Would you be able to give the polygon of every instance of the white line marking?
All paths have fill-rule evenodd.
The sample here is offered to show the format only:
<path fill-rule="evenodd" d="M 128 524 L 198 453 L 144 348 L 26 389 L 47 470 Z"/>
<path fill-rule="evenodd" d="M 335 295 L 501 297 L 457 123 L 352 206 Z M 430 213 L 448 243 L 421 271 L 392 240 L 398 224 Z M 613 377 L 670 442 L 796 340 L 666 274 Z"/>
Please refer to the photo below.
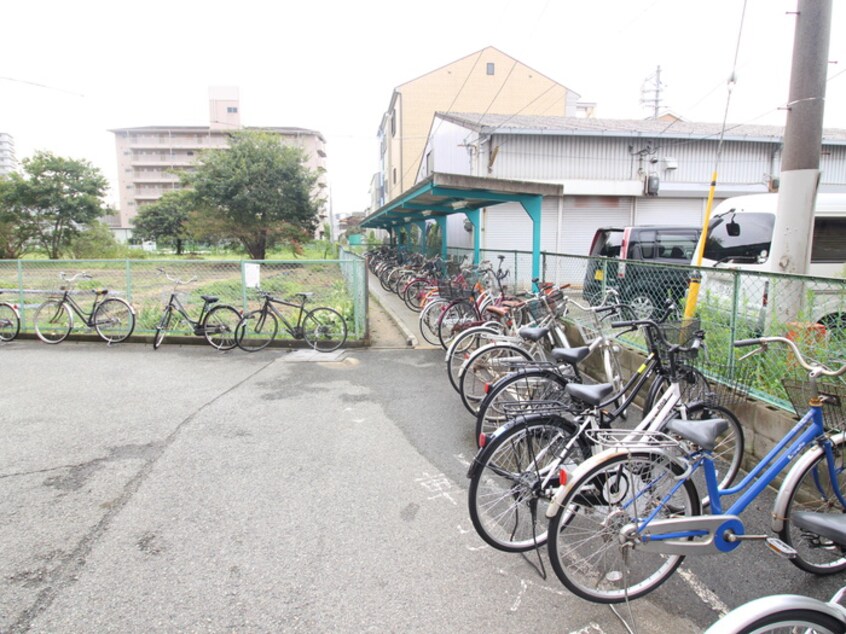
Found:
<path fill-rule="evenodd" d="M 693 572 L 681 567 L 678 570 L 679 575 L 685 580 L 697 596 L 708 606 L 713 610 L 722 616 L 729 612 L 728 606 L 722 602 L 716 594 L 704 585 Z"/>

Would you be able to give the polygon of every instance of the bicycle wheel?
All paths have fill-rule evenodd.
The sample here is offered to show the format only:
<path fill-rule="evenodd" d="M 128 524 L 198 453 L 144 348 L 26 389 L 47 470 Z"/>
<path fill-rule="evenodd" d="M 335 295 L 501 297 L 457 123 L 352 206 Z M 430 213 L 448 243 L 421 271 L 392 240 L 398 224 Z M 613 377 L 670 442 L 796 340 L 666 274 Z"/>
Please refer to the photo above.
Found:
<path fill-rule="evenodd" d="M 158 349 L 162 343 L 170 326 L 173 314 L 173 310 L 169 304 L 165 309 L 165 310 L 156 327 L 156 332 L 154 337 L 153 346 L 154 350 Z"/>
<path fill-rule="evenodd" d="M 273 341 L 277 334 L 279 326 L 277 317 L 270 310 L 258 309 L 244 315 L 238 326 L 236 337 L 237 346 L 248 352 L 254 352 L 264 349 Z"/>
<path fill-rule="evenodd" d="M 302 327 L 306 342 L 315 350 L 321 352 L 331 352 L 342 346 L 346 341 L 348 332 L 346 323 L 342 315 L 332 308 L 320 307 L 312 310 L 304 317 Z"/>
<path fill-rule="evenodd" d="M 403 291 L 403 300 L 406 306 L 411 310 L 419 313 L 422 309 L 420 302 L 425 292 L 429 285 L 429 281 L 422 279 L 410 281 Z"/>
<path fill-rule="evenodd" d="M 801 474 L 788 494 L 788 499 L 783 526 L 779 534 L 780 539 L 795 549 L 797 553 L 796 557 L 790 559 L 791 563 L 808 572 L 819 575 L 826 575 L 836 573 L 846 569 L 846 548 L 833 542 L 829 539 L 801 529 L 793 524 L 790 520 L 792 514 L 797 511 L 809 511 L 821 513 L 843 514 L 845 510 L 836 497 L 828 471 L 828 464 L 823 452 L 819 457 L 803 468 Z M 833 448 L 836 462 L 834 469 L 837 484 L 842 492 L 846 492 L 846 466 L 843 454 L 843 440 Z"/>
<path fill-rule="evenodd" d="M 16 338 L 20 330 L 20 319 L 17 312 L 12 305 L 4 302 L 0 302 L 0 341 L 7 342 L 11 341 Z"/>
<path fill-rule="evenodd" d="M 619 603 L 646 595 L 666 580 L 682 562 L 683 556 L 646 552 L 639 548 L 640 539 L 634 527 L 653 513 L 656 519 L 694 515 L 702 511 L 695 485 L 688 479 L 671 494 L 683 469 L 664 454 L 646 451 L 633 450 L 628 453 L 611 454 L 574 481 L 549 526 L 549 555 L 554 571 L 566 587 L 583 599 L 600 603 Z"/>
<path fill-rule="evenodd" d="M 479 326 L 464 331 L 451 342 L 446 355 L 447 372 L 450 383 L 455 390 L 459 392 L 459 373 L 462 366 L 472 353 L 483 345 L 489 343 L 488 335 L 500 334 L 501 329 L 487 326 Z"/>
<path fill-rule="evenodd" d="M 563 410 L 572 405 L 572 400 L 566 393 L 565 389 L 570 380 L 550 369 L 527 369 L 508 374 L 493 384 L 478 409 L 476 420 L 476 431 L 477 445 L 482 434 L 492 433 L 508 420 L 533 411 L 533 402 L 542 401 L 556 401 L 561 403 Z"/>
<path fill-rule="evenodd" d="M 467 324 L 476 321 L 478 326 L 480 319 L 475 304 L 470 300 L 463 300 L 453 303 L 442 313 L 437 325 L 437 334 L 438 342 L 445 351 L 452 339 L 468 327 Z"/>
<path fill-rule="evenodd" d="M 95 328 L 100 337 L 109 344 L 122 342 L 128 338 L 134 330 L 136 321 L 133 309 L 125 300 L 118 298 L 108 298 L 99 305 L 92 318 Z"/>
<path fill-rule="evenodd" d="M 69 309 L 65 303 L 59 300 L 47 300 L 38 307 L 34 316 L 34 323 L 36 334 L 41 341 L 51 344 L 57 344 L 65 340 L 70 333 L 73 325 L 73 318 Z"/>
<path fill-rule="evenodd" d="M 439 345 L 439 341 L 437 337 L 437 326 L 441 311 L 445 309 L 449 302 L 442 298 L 437 298 L 430 301 L 421 311 L 418 319 L 419 329 L 425 341 L 432 345 Z"/>
<path fill-rule="evenodd" d="M 710 390 L 710 386 L 706 377 L 699 370 L 687 367 L 680 384 L 683 401 L 689 403 L 702 400 L 707 397 Z M 643 410 L 644 416 L 651 411 L 655 403 L 669 386 L 671 381 L 665 375 L 658 375 L 653 381 L 645 398 Z"/>
<path fill-rule="evenodd" d="M 234 307 L 227 305 L 219 305 L 214 307 L 207 313 L 202 325 L 204 338 L 213 347 L 221 351 L 233 349 L 237 345 L 236 338 L 237 329 L 241 319 L 241 315 Z"/>
<path fill-rule="evenodd" d="M 475 416 L 490 387 L 499 379 L 515 369 L 519 365 L 532 360 L 530 353 L 516 345 L 495 343 L 480 348 L 470 356 L 460 370 L 459 385 L 462 402 L 469 412 Z"/>
<path fill-rule="evenodd" d="M 706 631 L 707 634 L 843 634 L 846 630 L 846 624 L 843 619 L 832 616 L 830 606 L 821 603 L 820 609 L 806 608 L 778 608 L 783 601 L 797 597 L 789 595 L 775 595 L 761 598 L 737 608 L 723 617 Z M 761 615 L 756 618 L 750 611 L 755 610 Z M 738 624 L 738 617 L 742 617 L 742 624 Z M 800 598 L 807 602 L 806 597 Z"/>
<path fill-rule="evenodd" d="M 479 536 L 487 543 L 495 548 L 508 552 L 523 552 L 544 544 L 546 540 L 548 521 L 545 516 L 550 497 L 559 483 L 557 473 L 549 473 L 556 465 L 565 466 L 570 471 L 590 455 L 590 445 L 582 438 L 572 439 L 578 428 L 561 417 L 550 416 L 517 423 L 498 435 L 477 456 L 471 469 L 468 501 L 471 520 Z"/>

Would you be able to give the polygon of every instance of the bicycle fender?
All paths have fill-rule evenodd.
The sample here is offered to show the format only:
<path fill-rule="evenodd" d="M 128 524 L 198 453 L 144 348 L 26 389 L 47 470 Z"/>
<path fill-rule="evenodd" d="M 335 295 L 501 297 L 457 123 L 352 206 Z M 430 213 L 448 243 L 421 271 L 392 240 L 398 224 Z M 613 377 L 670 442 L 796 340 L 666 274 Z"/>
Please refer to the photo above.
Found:
<path fill-rule="evenodd" d="M 755 624 L 762 617 L 784 611 L 793 610 L 800 610 L 824 614 L 846 625 L 846 616 L 841 608 L 810 597 L 799 595 L 771 595 L 756 599 L 740 606 L 732 611 L 708 628 L 704 634 L 735 634 L 740 631 Z"/>
<path fill-rule="evenodd" d="M 772 530 L 777 533 L 783 529 L 789 494 L 795 487 L 802 472 L 807 468 L 809 464 L 816 460 L 824 454 L 823 447 L 815 445 L 805 451 L 791 468 L 779 488 L 772 512 L 771 525 Z M 830 440 L 835 449 L 846 441 L 846 431 L 831 436 Z"/>

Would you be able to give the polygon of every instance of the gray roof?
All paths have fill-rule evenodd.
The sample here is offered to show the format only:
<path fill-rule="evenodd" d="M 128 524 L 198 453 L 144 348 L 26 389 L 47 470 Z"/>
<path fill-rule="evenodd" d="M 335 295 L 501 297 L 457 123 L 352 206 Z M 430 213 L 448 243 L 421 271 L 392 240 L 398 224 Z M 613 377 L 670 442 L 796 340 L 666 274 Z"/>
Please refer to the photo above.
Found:
<path fill-rule="evenodd" d="M 668 121 L 659 119 L 637 120 L 627 120 L 550 116 L 455 113 L 437 113 L 444 119 L 486 134 L 498 133 L 503 134 L 538 135 L 677 138 L 688 139 L 718 139 L 723 125 L 716 123 L 696 123 L 679 120 Z M 727 124 L 724 138 L 734 140 L 776 142 L 780 143 L 784 134 L 784 128 L 780 126 L 737 124 Z M 828 129 L 823 132 L 823 142 L 837 144 L 846 143 L 846 129 Z"/>

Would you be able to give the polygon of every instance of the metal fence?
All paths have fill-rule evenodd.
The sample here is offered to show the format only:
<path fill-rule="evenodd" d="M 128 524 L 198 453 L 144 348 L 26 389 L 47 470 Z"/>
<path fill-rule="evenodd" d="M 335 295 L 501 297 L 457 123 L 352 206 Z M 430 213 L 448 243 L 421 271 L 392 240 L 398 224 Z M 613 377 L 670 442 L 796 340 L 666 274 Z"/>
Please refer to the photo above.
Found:
<path fill-rule="evenodd" d="M 137 314 L 136 335 L 152 334 L 171 293 L 175 290 L 188 311 L 196 319 L 204 303 L 202 296 L 213 296 L 244 311 L 260 307 L 256 287 L 287 299 L 299 292 L 312 292 L 305 307 L 329 306 L 340 312 L 347 322 L 350 341 L 363 340 L 366 333 L 367 282 L 363 258 L 343 252 L 337 260 L 254 261 L 170 260 L 0 260 L 0 285 L 5 297 L 20 305 L 23 332 L 33 332 L 33 319 L 36 308 L 48 297 L 60 293 L 66 285 L 60 275 L 63 271 L 68 277 L 81 272 L 91 274 L 91 279 L 80 279 L 71 285 L 76 301 L 89 310 L 94 298 L 91 290 L 108 288 L 109 294 L 122 297 L 132 304 Z M 161 273 L 162 269 L 171 277 L 188 283 L 177 285 Z M 184 323 L 184 334 L 191 334 L 190 328 Z M 75 316 L 74 322 L 78 327 L 83 320 Z"/>

